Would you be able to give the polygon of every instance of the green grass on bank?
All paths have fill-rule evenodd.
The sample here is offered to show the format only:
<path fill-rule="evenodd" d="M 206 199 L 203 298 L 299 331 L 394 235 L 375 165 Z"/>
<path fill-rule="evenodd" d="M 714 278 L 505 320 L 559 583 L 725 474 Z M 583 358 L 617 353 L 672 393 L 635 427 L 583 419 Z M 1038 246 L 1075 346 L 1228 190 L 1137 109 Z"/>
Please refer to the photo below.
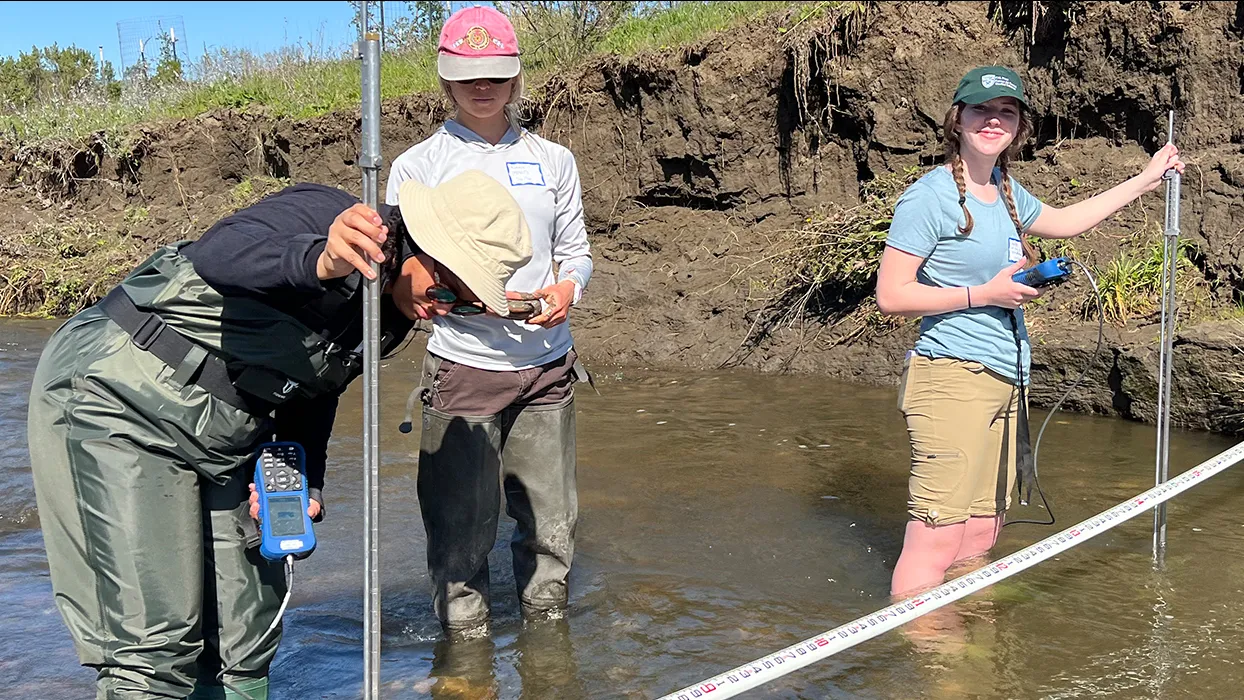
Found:
<path fill-rule="evenodd" d="M 120 221 L 106 223 L 86 217 L 53 217 L 15 230 L 0 241 L 0 316 L 24 316 L 38 318 L 69 317 L 93 303 L 106 291 L 117 284 L 150 249 L 149 207 L 138 205 L 125 208 Z M 232 187 L 222 214 L 242 209 L 291 184 L 288 179 L 252 175 Z M 180 238 L 193 227 L 193 222 L 187 222 Z"/>
<path fill-rule="evenodd" d="M 1107 322 L 1124 325 L 1128 319 L 1152 314 L 1160 310 L 1163 285 L 1163 261 L 1165 240 L 1160 230 L 1154 227 L 1124 242 L 1116 255 L 1103 263 L 1093 265 L 1102 299 L 1102 308 Z M 1218 312 L 1210 285 L 1198 275 L 1190 257 L 1194 248 L 1188 240 L 1180 239 L 1177 251 L 1176 287 L 1181 303 L 1183 316 L 1198 320 L 1211 317 Z M 1082 314 L 1086 319 L 1095 317 L 1097 313 L 1095 301 L 1090 297 L 1083 301 Z"/>
<path fill-rule="evenodd" d="M 706 35 L 727 29 L 748 18 L 787 8 L 797 4 L 793 2 L 763 2 L 754 0 L 750 2 L 717 2 L 680 4 L 667 11 L 648 16 L 629 19 L 611 31 L 600 45 L 600 52 L 607 54 L 630 55 L 649 50 L 666 48 L 690 43 Z"/>
<path fill-rule="evenodd" d="M 129 95 L 114 101 L 95 95 L 46 102 L 14 113 L 0 113 L 0 139 L 17 145 L 53 141 L 76 142 L 92 134 L 103 132 L 106 142 L 120 147 L 125 127 L 141 123 L 191 117 L 221 109 L 261 109 L 276 117 L 305 118 L 357 107 L 360 99 L 359 62 L 350 59 L 302 60 L 295 51 L 272 56 L 262 68 L 207 83 L 188 83 L 151 89 L 143 96 Z M 588 48 L 587 57 L 609 54 L 632 55 L 642 51 L 678 45 L 730 27 L 748 18 L 801 3 L 789 2 L 695 2 L 678 4 L 665 11 L 626 18 Z M 384 53 L 380 80 L 382 98 L 438 91 L 434 49 Z M 525 67 L 531 84 L 539 81 L 554 69 L 565 69 L 542 59 L 538 37 L 526 36 L 528 54 Z"/>
<path fill-rule="evenodd" d="M 153 89 L 144 100 L 127 99 L 112 101 L 89 97 L 43 103 L 15 114 L 0 114 L 0 127 L 6 140 L 24 143 L 79 139 L 100 131 L 114 137 L 126 126 L 165 119 L 187 118 L 222 109 L 244 109 L 260 107 L 277 117 L 306 118 L 357 105 L 360 99 L 360 64 L 356 61 L 342 59 L 321 61 L 280 61 L 265 70 L 204 84 L 187 84 Z M 407 53 L 387 53 L 382 61 L 381 78 L 382 98 L 437 90 L 434 52 L 423 51 Z"/>

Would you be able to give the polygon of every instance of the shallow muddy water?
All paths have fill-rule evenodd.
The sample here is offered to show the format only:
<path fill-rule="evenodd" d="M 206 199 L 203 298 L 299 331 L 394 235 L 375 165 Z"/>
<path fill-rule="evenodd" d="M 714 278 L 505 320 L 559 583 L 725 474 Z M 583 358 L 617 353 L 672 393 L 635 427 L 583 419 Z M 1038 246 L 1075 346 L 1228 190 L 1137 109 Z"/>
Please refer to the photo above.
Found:
<path fill-rule="evenodd" d="M 492 558 L 494 633 L 491 640 L 454 646 L 442 645 L 431 609 L 414 475 L 419 434 L 403 435 L 396 430 L 421 355 L 418 341 L 382 369 L 382 470 L 383 698 L 655 698 L 888 605 L 889 575 L 902 541 L 908 448 L 893 389 L 848 385 L 812 378 L 594 367 L 599 396 L 589 389 L 578 391 L 580 522 L 568 619 L 524 628 L 518 616 L 507 542 L 512 522 L 504 516 Z M 1028 571 L 922 619 L 745 694 L 757 698 L 1227 698 L 1239 696 L 1244 650 L 1244 519 L 1240 515 L 1244 468 L 1222 473 L 1171 502 L 1167 568 L 1155 573 L 1150 562 L 1151 517 L 1145 514 Z M 0 630 L 0 698 L 93 698 L 93 673 L 80 667 L 51 597 L 25 443 L 26 395 L 40 348 L 55 323 L 0 321 Z M 328 519 L 317 528 L 318 550 L 298 565 L 283 645 L 272 670 L 273 698 L 358 698 L 362 681 L 361 387 L 355 385 L 344 400 L 329 455 Z M 1154 428 L 1110 419 L 1059 415 L 1040 450 L 1042 481 L 1059 521 L 1057 527 L 1007 526 L 995 553 L 1010 553 L 1152 486 Z M 1178 473 L 1230 446 L 1228 438 L 1177 431 L 1172 441 L 1172 473 Z"/>

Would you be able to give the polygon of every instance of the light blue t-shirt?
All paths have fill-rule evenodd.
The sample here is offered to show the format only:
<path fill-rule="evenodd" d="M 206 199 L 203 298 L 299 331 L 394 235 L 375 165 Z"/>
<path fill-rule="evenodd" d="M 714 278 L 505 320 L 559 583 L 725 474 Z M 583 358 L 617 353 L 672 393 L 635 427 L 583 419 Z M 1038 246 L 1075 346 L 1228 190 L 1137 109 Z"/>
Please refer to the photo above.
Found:
<path fill-rule="evenodd" d="M 1000 184 L 996 201 L 987 204 L 968 192 L 965 200 L 974 220 L 974 229 L 966 236 L 959 234 L 958 227 L 964 223 L 953 175 L 944 167 L 939 167 L 921 177 L 904 192 L 897 203 L 886 244 L 925 259 L 916 276 L 919 283 L 940 287 L 962 287 L 986 284 L 1003 269 L 1024 256 L 1020 240 L 1006 206 Z M 1006 308 L 987 306 L 924 317 L 915 351 L 924 356 L 976 361 L 1017 383 L 1016 343 Z M 1019 218 L 1025 230 L 1039 217 L 1043 204 L 1011 177 L 1011 185 Z M 1016 312 L 1021 341 L 1025 384 L 1029 381 L 1030 348 L 1021 307 Z M 994 170 L 994 182 L 1001 183 L 1001 170 Z"/>

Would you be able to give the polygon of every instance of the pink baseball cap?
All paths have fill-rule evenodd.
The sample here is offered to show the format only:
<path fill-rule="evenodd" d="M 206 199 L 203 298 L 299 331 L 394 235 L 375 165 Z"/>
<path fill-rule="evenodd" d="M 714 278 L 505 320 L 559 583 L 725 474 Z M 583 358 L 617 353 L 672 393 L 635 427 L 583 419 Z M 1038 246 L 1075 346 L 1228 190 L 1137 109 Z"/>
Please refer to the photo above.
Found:
<path fill-rule="evenodd" d="M 459 10 L 448 19 L 441 31 L 438 48 L 438 73 L 441 78 L 452 81 L 473 80 L 485 78 L 513 78 L 520 73 L 519 51 L 514 27 L 504 14 L 490 7 L 474 6 Z"/>

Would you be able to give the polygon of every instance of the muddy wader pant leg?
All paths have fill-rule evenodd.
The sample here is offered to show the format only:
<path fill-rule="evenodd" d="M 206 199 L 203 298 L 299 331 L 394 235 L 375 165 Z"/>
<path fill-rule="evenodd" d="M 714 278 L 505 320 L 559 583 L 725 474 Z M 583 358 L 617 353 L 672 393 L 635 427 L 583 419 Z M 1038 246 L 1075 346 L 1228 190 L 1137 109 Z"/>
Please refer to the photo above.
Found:
<path fill-rule="evenodd" d="M 488 555 L 495 541 L 501 501 L 500 489 L 505 486 L 508 513 L 517 521 L 512 546 L 516 582 L 524 614 L 548 617 L 565 607 L 577 514 L 573 392 L 575 356 L 573 350 L 559 360 L 538 367 L 516 371 L 485 371 L 427 355 L 423 369 L 423 427 L 418 476 L 418 494 L 427 537 L 428 559 L 436 612 L 449 636 L 464 639 L 488 633 L 489 599 Z"/>
<path fill-rule="evenodd" d="M 76 329 L 72 337 L 52 338 L 36 373 L 30 400 L 28 435 L 37 500 L 56 604 L 73 639 L 82 665 L 96 669 L 98 700 L 140 700 L 188 697 L 200 676 L 214 674 L 218 667 L 200 669 L 206 646 L 222 645 L 219 656 L 231 661 L 268 627 L 284 593 L 283 570 L 243 551 L 243 515 L 249 480 L 240 475 L 220 487 L 176 456 L 177 441 L 161 431 L 134 406 L 117 398 L 122 390 L 109 384 L 120 363 L 133 369 L 147 360 L 120 348 L 129 340 L 114 325 L 96 320 Z M 278 640 L 276 633 L 238 670 L 238 679 L 265 679 Z"/>
<path fill-rule="evenodd" d="M 417 479 L 417 492 L 427 539 L 428 568 L 433 587 L 433 602 L 436 613 L 447 634 L 452 637 L 486 636 L 489 613 L 489 572 L 487 558 L 496 537 L 500 503 L 499 456 L 501 430 L 495 417 L 453 416 L 425 406 L 423 410 L 421 443 Z"/>
<path fill-rule="evenodd" d="M 575 405 L 573 395 L 556 404 L 515 406 L 502 413 L 505 435 L 501 462 L 507 513 L 517 521 L 511 544 L 515 579 L 524 616 L 530 618 L 557 617 L 566 608 L 568 597 L 568 577 L 572 562 L 578 514 L 576 480 Z"/>
<path fill-rule="evenodd" d="M 281 624 L 260 643 L 259 637 L 267 631 L 286 592 L 283 563 L 264 560 L 256 545 L 259 535 L 249 514 L 248 487 L 251 476 L 245 468 L 224 487 L 204 482 L 203 519 L 205 531 L 211 537 L 204 540 L 205 570 L 202 621 L 205 645 L 198 664 L 198 683 L 191 700 L 242 700 L 241 696 L 219 684 L 218 675 L 223 667 L 232 668 L 223 679 L 255 700 L 268 700 L 268 669 L 276 653 L 281 633 Z M 257 644 L 255 651 L 244 657 Z"/>

